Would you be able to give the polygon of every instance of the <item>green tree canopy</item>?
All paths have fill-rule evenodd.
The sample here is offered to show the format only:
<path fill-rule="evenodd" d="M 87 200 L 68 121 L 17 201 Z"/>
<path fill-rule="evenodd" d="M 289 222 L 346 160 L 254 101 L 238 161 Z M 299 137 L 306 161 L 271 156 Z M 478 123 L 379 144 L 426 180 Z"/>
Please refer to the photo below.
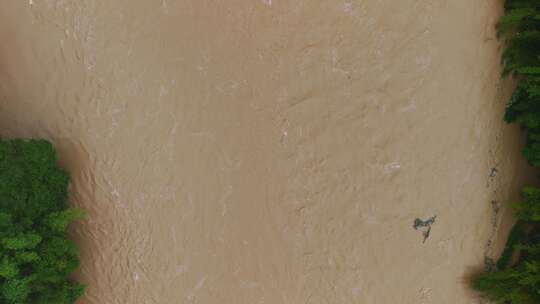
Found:
<path fill-rule="evenodd" d="M 68 239 L 66 229 L 70 222 L 83 216 L 82 210 L 69 208 L 67 204 L 67 188 L 69 180 L 68 174 L 56 166 L 56 156 L 52 144 L 43 140 L 0 140 L 0 304 L 71 304 L 82 295 L 84 288 L 81 284 L 71 281 L 68 277 L 79 266 L 78 251 L 73 242 Z"/>

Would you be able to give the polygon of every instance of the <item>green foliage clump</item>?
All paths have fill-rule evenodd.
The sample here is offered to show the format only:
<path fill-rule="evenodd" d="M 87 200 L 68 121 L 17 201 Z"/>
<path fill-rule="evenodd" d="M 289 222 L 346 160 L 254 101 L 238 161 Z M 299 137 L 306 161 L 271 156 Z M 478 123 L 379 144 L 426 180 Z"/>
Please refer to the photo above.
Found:
<path fill-rule="evenodd" d="M 523 152 L 528 161 L 535 166 L 540 166 L 540 2 L 536 0 L 506 0 L 505 5 L 505 14 L 498 24 L 498 32 L 505 37 L 506 45 L 502 58 L 504 69 L 503 74 L 514 74 L 518 82 L 517 87 L 512 96 L 506 111 L 505 118 L 506 122 L 516 122 L 526 130 L 527 136 L 527 142 Z"/>
<path fill-rule="evenodd" d="M 509 267 L 511 262 L 512 257 L 516 247 L 522 242 L 524 241 L 527 235 L 525 229 L 524 225 L 525 225 L 523 221 L 518 221 L 512 228 L 510 232 L 504 249 L 499 259 L 496 264 L 497 269 L 505 269 Z"/>
<path fill-rule="evenodd" d="M 522 200 L 514 206 L 518 219 L 518 222 L 511 231 L 504 251 L 497 264 L 497 270 L 479 275 L 473 282 L 473 287 L 481 292 L 490 299 L 502 304 L 527 304 L 540 303 L 540 189 L 530 187 L 526 187 L 522 192 Z M 511 264 L 511 256 L 517 252 L 519 258 Z"/>
<path fill-rule="evenodd" d="M 72 304 L 83 292 L 84 288 L 81 284 L 71 281 L 68 277 L 79 265 L 77 248 L 67 237 L 66 228 L 69 223 L 83 216 L 82 210 L 69 208 L 67 204 L 67 188 L 70 176 L 56 166 L 55 151 L 49 142 L 42 140 L 0 140 L 0 304 Z"/>

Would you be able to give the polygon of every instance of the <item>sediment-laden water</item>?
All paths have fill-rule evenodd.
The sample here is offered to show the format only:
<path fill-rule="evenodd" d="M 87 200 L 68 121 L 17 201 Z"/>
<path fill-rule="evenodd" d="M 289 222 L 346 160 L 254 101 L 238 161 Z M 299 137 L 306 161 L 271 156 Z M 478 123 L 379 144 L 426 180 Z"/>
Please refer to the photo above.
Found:
<path fill-rule="evenodd" d="M 77 277 L 89 286 L 81 304 L 162 304 L 185 303 L 222 304 L 370 303 L 374 304 L 479 303 L 466 287 L 466 276 L 483 265 L 485 253 L 496 256 L 498 249 L 485 250 L 486 243 L 503 237 L 505 229 L 497 229 L 505 213 L 504 207 L 493 221 L 491 200 L 502 203 L 523 184 L 524 163 L 518 152 L 519 132 L 501 122 L 508 84 L 499 81 L 499 45 L 493 28 L 502 8 L 496 1 L 439 0 L 433 1 L 401 0 L 326 1 L 240 0 L 145 0 L 85 1 L 5 0 L 0 5 L 0 135 L 7 137 L 43 137 L 53 140 L 60 154 L 60 163 L 72 172 L 72 203 L 88 210 L 88 218 L 73 227 L 73 234 L 81 248 L 82 267 Z M 413 228 L 416 219 L 423 222 L 437 216 L 428 226 Z"/>

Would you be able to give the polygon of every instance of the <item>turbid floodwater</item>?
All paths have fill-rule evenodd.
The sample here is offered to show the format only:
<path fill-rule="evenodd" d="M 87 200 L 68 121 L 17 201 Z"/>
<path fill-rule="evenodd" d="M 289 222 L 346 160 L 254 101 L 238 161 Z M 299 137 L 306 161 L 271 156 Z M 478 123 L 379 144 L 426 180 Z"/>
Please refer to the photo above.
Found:
<path fill-rule="evenodd" d="M 502 118 L 510 81 L 500 81 L 499 50 L 494 25 L 502 9 L 502 1 L 335 0 L 299 1 L 271 0 L 130 0 L 96 1 L 4 0 L 0 4 L 0 133 L 5 137 L 44 137 L 56 143 L 60 163 L 72 173 L 71 202 L 88 210 L 87 219 L 72 226 L 72 232 L 81 248 L 82 270 L 75 276 L 89 286 L 81 304 L 324 304 L 446 304 L 481 303 L 467 287 L 467 276 L 484 266 L 484 255 L 495 257 L 501 246 L 486 247 L 487 243 L 500 244 L 507 230 L 509 211 L 503 205 L 524 184 L 527 168 L 519 153 L 520 131 L 503 123 Z"/>

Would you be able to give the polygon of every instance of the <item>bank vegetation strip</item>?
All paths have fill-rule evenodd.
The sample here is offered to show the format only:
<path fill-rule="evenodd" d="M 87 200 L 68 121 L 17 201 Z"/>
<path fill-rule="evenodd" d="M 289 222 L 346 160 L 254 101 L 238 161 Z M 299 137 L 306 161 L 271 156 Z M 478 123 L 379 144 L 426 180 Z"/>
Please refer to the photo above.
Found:
<path fill-rule="evenodd" d="M 504 42 L 505 48 L 502 54 L 503 75 L 514 77 L 517 83 L 506 109 L 505 120 L 509 123 L 518 123 L 526 135 L 526 142 L 522 154 L 533 167 L 540 167 L 540 0 L 505 0 L 504 13 L 497 26 L 499 36 Z M 516 215 L 517 221 L 510 233 L 504 250 L 495 267 L 492 271 L 480 274 L 473 281 L 473 287 L 482 293 L 486 297 L 497 303 L 512 304 L 527 304 L 540 303 L 540 188 L 528 186 L 521 191 L 521 201 L 512 204 Z"/>
<path fill-rule="evenodd" d="M 66 229 L 69 223 L 83 216 L 83 212 L 79 209 L 69 208 L 67 203 L 69 175 L 57 166 L 55 150 L 49 142 L 42 140 L 0 140 L 0 304 L 72 304 L 84 292 L 84 286 L 71 280 L 69 276 L 79 265 L 77 248 L 67 235 Z"/>

